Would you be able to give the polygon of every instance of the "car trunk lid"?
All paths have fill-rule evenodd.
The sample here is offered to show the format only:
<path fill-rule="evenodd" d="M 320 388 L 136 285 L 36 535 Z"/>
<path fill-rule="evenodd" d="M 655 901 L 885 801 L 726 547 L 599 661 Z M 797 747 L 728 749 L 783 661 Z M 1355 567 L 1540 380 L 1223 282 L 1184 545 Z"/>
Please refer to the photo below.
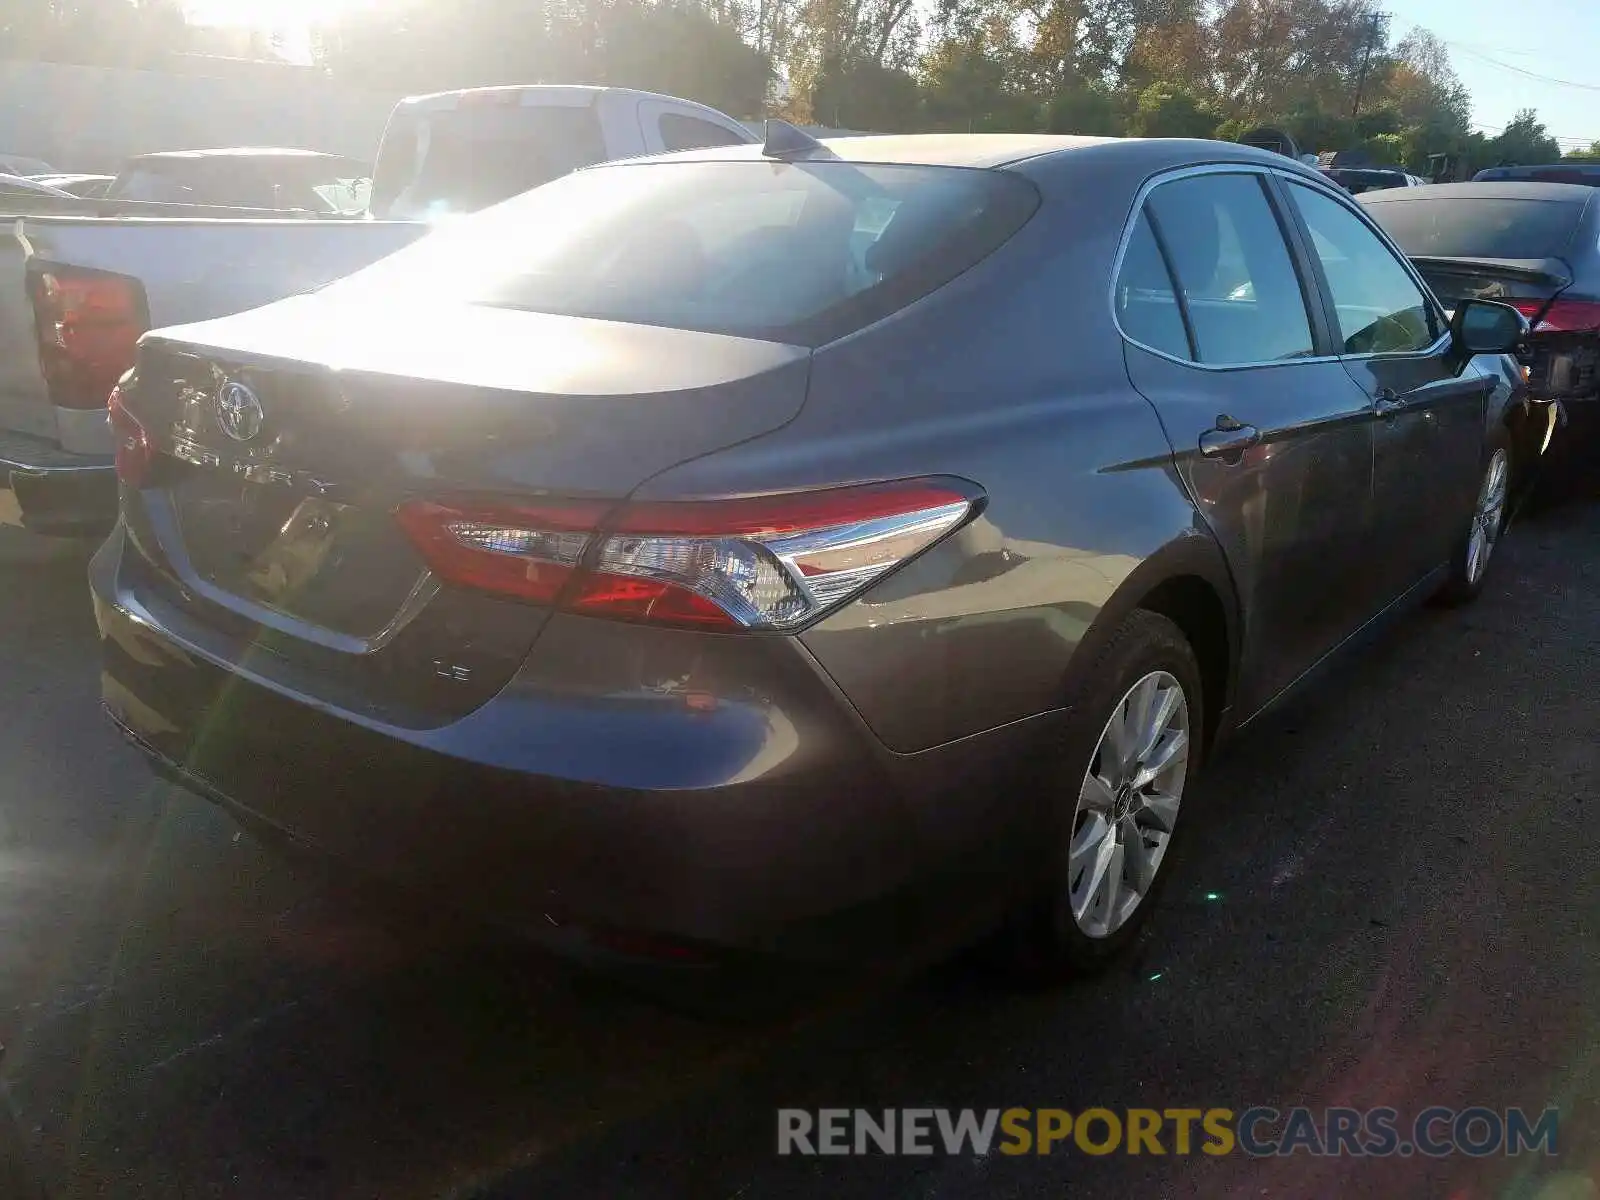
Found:
<path fill-rule="evenodd" d="M 149 563 L 149 583 L 188 619 L 269 651 L 269 660 L 312 673 L 311 688 L 354 683 L 376 703 L 402 698 L 426 718 L 471 707 L 505 684 L 528 650 L 546 615 L 538 607 L 438 586 L 393 515 L 400 502 L 419 496 L 553 496 L 617 501 L 663 469 L 776 428 L 794 416 L 804 399 L 808 354 L 804 349 L 720 335 L 464 305 L 410 308 L 397 319 L 306 297 L 217 322 L 163 331 L 142 343 L 138 375 L 123 405 L 147 431 L 156 455 L 151 475 L 126 504 L 128 526 Z"/>

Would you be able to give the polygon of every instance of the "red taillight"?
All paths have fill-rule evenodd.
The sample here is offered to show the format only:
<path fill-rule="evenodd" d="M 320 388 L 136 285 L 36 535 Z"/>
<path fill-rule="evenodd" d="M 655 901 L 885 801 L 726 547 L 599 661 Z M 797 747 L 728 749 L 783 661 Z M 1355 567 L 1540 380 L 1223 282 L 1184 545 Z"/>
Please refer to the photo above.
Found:
<path fill-rule="evenodd" d="M 113 387 L 108 399 L 108 414 L 115 445 L 115 468 L 118 478 L 129 487 L 136 488 L 141 486 L 148 473 L 153 457 L 153 449 L 146 429 L 126 408 L 120 387 Z"/>
<path fill-rule="evenodd" d="M 443 580 L 605 617 L 728 630 L 795 628 L 852 598 L 962 524 L 973 511 L 973 496 L 962 487 L 936 482 L 909 482 L 730 500 L 630 504 L 602 526 L 600 509 L 581 505 L 461 505 L 420 500 L 401 507 L 397 519 Z"/>
<path fill-rule="evenodd" d="M 398 509 L 397 519 L 436 575 L 449 583 L 491 591 L 541 603 L 553 603 L 568 583 L 605 508 L 575 503 L 549 506 L 460 504 L 413 501 Z"/>
<path fill-rule="evenodd" d="M 1544 315 L 1532 332 L 1580 332 L 1600 329 L 1600 303 L 1589 301 L 1556 301 Z M 1547 301 L 1517 299 L 1508 302 L 1531 321 L 1538 318 Z"/>
<path fill-rule="evenodd" d="M 129 277 L 60 267 L 29 274 L 29 290 L 35 318 L 40 363 L 53 405 L 84 410 L 106 406 L 110 390 L 134 363 L 137 341 L 149 326 L 142 284 Z"/>

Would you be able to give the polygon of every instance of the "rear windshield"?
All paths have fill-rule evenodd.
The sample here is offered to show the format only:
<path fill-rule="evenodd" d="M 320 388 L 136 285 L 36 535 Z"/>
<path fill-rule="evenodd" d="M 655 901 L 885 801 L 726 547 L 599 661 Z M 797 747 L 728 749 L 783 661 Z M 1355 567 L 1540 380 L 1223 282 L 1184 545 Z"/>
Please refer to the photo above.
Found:
<path fill-rule="evenodd" d="M 1420 201 L 1411 200 L 1371 203 L 1367 209 L 1407 255 L 1413 256 L 1530 259 L 1560 257 L 1565 251 L 1581 219 L 1585 205 L 1575 202 L 1508 198 L 1433 198 Z"/>
<path fill-rule="evenodd" d="M 456 224 L 327 289 L 328 293 L 378 298 L 397 294 L 744 336 L 818 346 L 899 309 L 942 285 L 992 252 L 1030 217 L 1040 201 L 1033 185 L 1019 176 L 994 170 L 833 162 L 792 164 L 758 161 L 638 162 L 583 171 Z"/>
<path fill-rule="evenodd" d="M 352 160 L 274 156 L 220 155 L 188 159 L 149 160 L 136 164 L 118 178 L 110 193 L 113 199 L 170 204 L 211 205 L 348 214 L 365 211 L 371 185 L 363 165 Z"/>
<path fill-rule="evenodd" d="M 1495 168 L 1484 170 L 1474 177 L 1474 181 L 1525 181 L 1569 183 L 1586 186 L 1600 185 L 1600 167 L 1584 167 L 1580 165 L 1560 166 Z"/>
<path fill-rule="evenodd" d="M 381 218 L 411 220 L 477 211 L 513 197 L 580 168 L 605 160 L 605 144 L 597 115 L 591 106 L 492 104 L 451 110 L 401 109 L 385 134 L 373 190 L 373 212 Z"/>

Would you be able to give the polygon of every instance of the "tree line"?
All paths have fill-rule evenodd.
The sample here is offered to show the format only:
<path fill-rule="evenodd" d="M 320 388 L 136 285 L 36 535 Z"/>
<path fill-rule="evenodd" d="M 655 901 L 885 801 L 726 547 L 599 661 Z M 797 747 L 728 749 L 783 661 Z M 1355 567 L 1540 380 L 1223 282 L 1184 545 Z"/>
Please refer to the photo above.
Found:
<path fill-rule="evenodd" d="M 408 93 L 514 82 L 622 84 L 694 98 L 743 118 L 774 114 L 806 123 L 874 131 L 994 131 L 1237 138 L 1256 125 L 1286 129 L 1305 150 L 1363 150 L 1376 162 L 1426 172 L 1431 154 L 1452 154 L 1467 168 L 1558 159 L 1561 148 L 1529 109 L 1492 137 L 1471 129 L 1471 99 L 1440 40 L 1422 29 L 1399 36 L 1378 0 L 934 0 L 933 5 L 906 0 L 379 0 L 313 31 L 315 67 L 353 86 Z M 154 66 L 194 43 L 178 0 L 0 0 L 0 56 Z M 1600 157 L 1600 144 L 1574 157 Z"/>

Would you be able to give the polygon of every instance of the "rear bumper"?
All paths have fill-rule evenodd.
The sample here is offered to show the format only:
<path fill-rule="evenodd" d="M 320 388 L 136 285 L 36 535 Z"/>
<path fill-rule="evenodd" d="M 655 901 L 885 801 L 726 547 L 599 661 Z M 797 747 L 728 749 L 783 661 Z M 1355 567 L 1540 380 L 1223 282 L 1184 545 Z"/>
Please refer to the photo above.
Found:
<path fill-rule="evenodd" d="M 500 694 L 465 718 L 434 729 L 401 729 L 297 695 L 250 669 L 249 653 L 232 666 L 175 629 L 181 622 L 136 598 L 117 582 L 126 535 L 119 527 L 96 556 L 89 572 L 103 648 L 103 698 L 110 715 L 169 775 L 334 857 L 547 939 L 552 930 L 652 935 L 696 946 L 807 959 L 876 959 L 891 945 L 916 951 L 989 920 L 1024 878 L 1031 789 L 1023 779 L 1054 722 L 1041 718 L 910 757 L 887 752 L 796 641 L 657 630 L 560 616 L 552 619 L 532 659 Z M 667 682 L 688 676 L 695 700 Z"/>
<path fill-rule="evenodd" d="M 117 485 L 112 458 L 108 455 L 76 454 L 44 439 L 13 432 L 0 432 L 0 485 L 13 491 L 25 527 L 37 533 L 64 536 L 104 535 L 115 521 L 117 501 Z"/>

